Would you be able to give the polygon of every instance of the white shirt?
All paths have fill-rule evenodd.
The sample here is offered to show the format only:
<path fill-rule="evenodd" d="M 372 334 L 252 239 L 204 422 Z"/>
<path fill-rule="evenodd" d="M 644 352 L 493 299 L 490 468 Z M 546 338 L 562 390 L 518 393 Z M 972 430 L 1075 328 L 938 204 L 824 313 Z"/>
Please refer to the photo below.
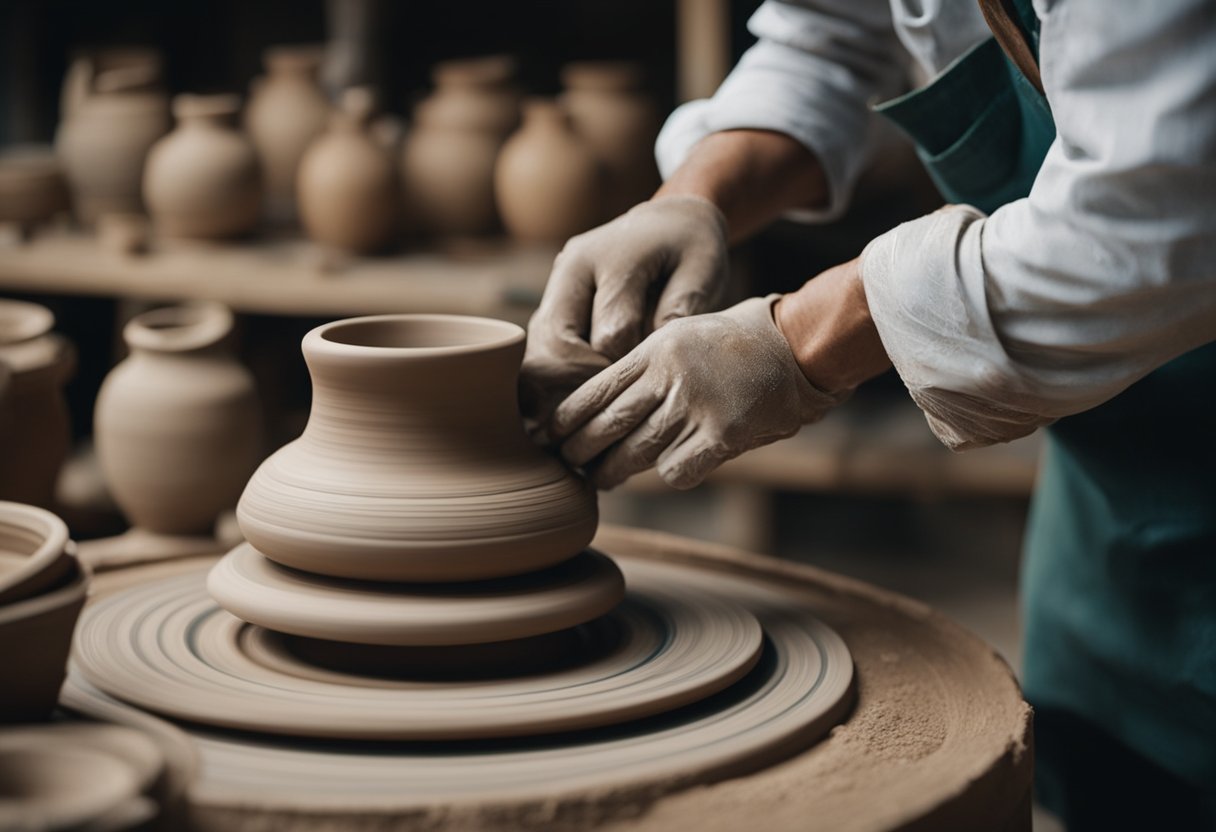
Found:
<path fill-rule="evenodd" d="M 970 208 L 952 208 L 905 224 L 875 239 L 862 255 L 862 273 L 870 309 L 887 352 L 939 439 L 955 449 L 1009 440 L 1108 400 L 1166 361 L 1216 338 L 1216 4 L 1203 0 L 1035 0 L 1041 23 L 1039 66 L 1058 131 L 1029 197 L 1004 206 L 987 217 Z M 974 0 L 767 0 L 749 22 L 758 38 L 712 99 L 685 104 L 672 115 L 659 138 L 656 156 L 668 176 L 702 136 L 725 129 L 760 128 L 785 132 L 817 154 L 829 181 L 829 205 L 806 219 L 829 219 L 841 213 L 873 140 L 875 118 L 868 106 L 901 91 L 909 55 L 930 78 L 990 34 Z"/>

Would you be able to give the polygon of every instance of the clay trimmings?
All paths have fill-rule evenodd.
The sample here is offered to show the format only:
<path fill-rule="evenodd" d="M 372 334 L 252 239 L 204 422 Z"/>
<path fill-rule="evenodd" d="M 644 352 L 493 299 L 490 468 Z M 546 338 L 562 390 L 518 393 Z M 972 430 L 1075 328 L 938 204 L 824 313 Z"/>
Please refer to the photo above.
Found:
<path fill-rule="evenodd" d="M 250 480 L 237 511 L 243 533 L 256 550 L 278 563 L 317 574 L 365 580 L 426 581 L 477 580 L 522 573 L 554 565 L 581 551 L 594 535 L 596 516 L 594 494 L 559 462 L 536 447 L 524 433 L 517 409 L 516 387 L 524 340 L 523 330 L 512 324 L 486 319 L 436 315 L 402 315 L 361 318 L 327 324 L 308 333 L 301 346 L 312 377 L 314 396 L 309 422 L 302 436 L 270 457 Z"/>

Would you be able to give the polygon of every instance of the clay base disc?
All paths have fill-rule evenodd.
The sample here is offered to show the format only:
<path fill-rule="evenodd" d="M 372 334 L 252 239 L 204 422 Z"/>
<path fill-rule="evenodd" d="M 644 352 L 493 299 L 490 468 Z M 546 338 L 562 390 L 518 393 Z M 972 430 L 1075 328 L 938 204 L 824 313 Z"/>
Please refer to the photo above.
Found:
<path fill-rule="evenodd" d="M 625 597 L 625 584 L 620 571 L 610 559 L 588 550 L 557 566 L 523 576 L 476 583 L 436 584 L 377 583 L 337 579 L 306 573 L 275 564 L 246 542 L 235 548 L 217 564 L 207 580 L 207 589 L 220 606 L 240 619 L 279 632 L 333 641 L 385 645 L 464 645 L 518 639 L 570 628 L 606 614 Z"/>
<path fill-rule="evenodd" d="M 215 554 L 229 547 L 214 537 L 204 536 L 166 535 L 137 528 L 133 528 L 123 534 L 112 537 L 79 542 L 78 547 L 78 557 L 95 571 L 119 568 L 139 564 Z"/>
<path fill-rule="evenodd" d="M 542 734 L 622 723 L 658 714 L 701 700 L 731 685 L 751 670 L 761 651 L 762 631 L 754 616 L 736 603 L 668 583 L 641 584 L 616 610 L 588 627 L 591 659 L 564 670 L 511 679 L 473 682 L 432 682 L 369 678 L 311 667 L 267 640 L 258 640 L 248 625 L 220 609 L 206 593 L 202 573 L 197 572 L 135 588 L 104 600 L 87 610 L 78 633 L 77 656 L 83 675 L 105 692 L 149 710 L 193 722 L 266 733 L 363 740 L 469 739 Z M 847 652 L 837 639 L 837 661 L 847 666 Z M 601 656 L 597 644 L 611 645 Z"/>

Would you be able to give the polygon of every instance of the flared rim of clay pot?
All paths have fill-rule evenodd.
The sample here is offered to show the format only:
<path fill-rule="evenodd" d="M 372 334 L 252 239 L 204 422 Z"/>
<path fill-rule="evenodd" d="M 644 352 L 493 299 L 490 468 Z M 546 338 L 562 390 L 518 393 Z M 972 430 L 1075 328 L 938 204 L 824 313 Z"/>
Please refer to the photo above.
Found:
<path fill-rule="evenodd" d="M 164 307 L 140 314 L 130 320 L 123 329 L 123 338 L 131 348 L 157 352 L 169 352 L 176 353 L 196 351 L 213 346 L 228 336 L 234 325 L 234 314 L 225 306 L 216 302 L 200 301 Z"/>
<path fill-rule="evenodd" d="M 433 82 L 437 87 L 470 86 L 497 86 L 508 85 L 514 80 L 517 70 L 517 60 L 512 56 L 505 53 L 484 56 L 444 60 L 434 65 L 431 73 Z"/>
<path fill-rule="evenodd" d="M 0 771 L 8 772 L 1 788 L 7 798 L 15 799 L 17 807 L 0 811 L 0 824 L 7 828 L 66 829 L 89 825 L 91 821 L 102 821 L 101 828 L 107 828 L 103 820 L 125 803 L 139 796 L 136 773 L 109 754 L 90 748 L 69 748 L 53 743 L 48 746 L 34 745 L 0 749 Z"/>
<path fill-rule="evenodd" d="M 16 594 L 17 601 L 27 597 L 20 590 L 20 585 L 33 581 L 43 572 L 54 567 L 63 556 L 69 544 L 69 532 L 66 524 L 59 517 L 44 509 L 16 502 L 0 501 L 0 541 L 7 539 L 19 539 L 33 549 L 24 553 L 25 561 L 16 569 L 0 576 L 0 596 Z"/>
<path fill-rule="evenodd" d="M 263 62 L 268 71 L 302 72 L 314 72 L 319 69 L 324 57 L 324 46 L 320 44 L 305 44 L 278 44 L 267 47 L 263 52 Z"/>
<path fill-rule="evenodd" d="M 241 97 L 235 94 L 222 94 L 202 95 L 183 92 L 172 99 L 172 112 L 177 119 L 207 119 L 233 117 L 240 111 Z"/>
<path fill-rule="evenodd" d="M 395 314 L 344 319 L 319 326 L 305 335 L 302 346 L 309 352 L 330 354 L 404 357 L 408 356 L 429 357 L 486 353 L 523 344 L 525 331 L 516 324 L 489 318 L 455 315 L 431 314 Z"/>
<path fill-rule="evenodd" d="M 55 323 L 54 314 L 47 308 L 38 304 L 21 301 L 7 300 L 0 300 L 0 346 L 23 343 L 42 336 L 50 332 Z"/>
<path fill-rule="evenodd" d="M 67 555 L 72 570 L 68 579 L 56 588 L 35 596 L 0 606 L 0 641 L 6 636 L 2 628 L 23 620 L 55 612 L 83 601 L 91 579 L 91 573 L 85 563 L 72 555 Z"/>
<path fill-rule="evenodd" d="M 33 144 L 23 144 L 10 146 L 0 150 L 0 186 L 15 184 L 25 185 L 31 180 L 44 180 L 54 183 L 62 180 L 62 168 L 54 151 L 49 145 Z"/>
<path fill-rule="evenodd" d="M 643 84 L 645 77 L 644 69 L 636 62 L 604 60 L 606 61 L 578 61 L 569 63 L 562 67 L 560 75 L 563 84 L 567 89 L 616 91 L 629 91 L 639 89 Z"/>

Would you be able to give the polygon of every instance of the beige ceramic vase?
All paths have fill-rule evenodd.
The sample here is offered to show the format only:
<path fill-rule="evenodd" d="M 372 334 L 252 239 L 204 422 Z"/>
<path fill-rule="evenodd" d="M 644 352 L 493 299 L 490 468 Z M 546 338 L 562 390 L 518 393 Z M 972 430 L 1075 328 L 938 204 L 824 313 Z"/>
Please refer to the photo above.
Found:
<path fill-rule="evenodd" d="M 601 168 L 591 150 L 574 130 L 564 109 L 553 100 L 532 100 L 526 105 L 524 125 L 509 140 L 499 156 L 495 173 L 495 192 L 501 218 L 508 231 L 518 239 L 531 242 L 561 242 L 596 225 L 602 217 Z"/>
<path fill-rule="evenodd" d="M 141 187 L 146 159 L 151 148 L 170 128 L 168 97 L 160 87 L 159 66 L 149 63 L 116 68 L 99 73 L 85 97 L 78 91 L 71 93 L 72 113 L 61 122 L 56 138 L 56 151 L 62 163 L 78 219 L 91 226 L 103 213 L 136 213 L 142 211 Z"/>
<path fill-rule="evenodd" d="M 50 149 L 36 145 L 9 147 L 0 152 L 0 223 L 11 223 L 18 227 L 23 237 L 29 237 L 36 226 L 47 222 L 68 208 L 68 194 L 61 166 Z"/>
<path fill-rule="evenodd" d="M 374 102 L 368 89 L 354 88 L 344 94 L 341 107 L 333 116 L 329 130 L 308 148 L 299 166 L 297 193 L 301 219 L 310 238 L 323 245 L 355 253 L 370 253 L 386 248 L 396 235 L 400 218 L 400 203 L 396 170 L 388 150 L 374 138 L 369 128 Z"/>
<path fill-rule="evenodd" d="M 68 451 L 70 436 L 69 418 L 63 389 L 75 365 L 75 352 L 65 339 L 51 332 L 55 319 L 48 309 L 34 304 L 0 300 L 0 364 L 7 368 L 8 382 L 0 399 L 0 498 L 45 507 L 52 505 L 56 479 Z"/>
<path fill-rule="evenodd" d="M 519 97 L 512 84 L 514 64 L 503 57 L 441 63 L 433 73 L 437 90 L 415 108 L 414 125 L 403 146 L 401 164 L 405 201 L 413 226 L 423 233 L 438 236 L 468 236 L 490 233 L 498 224 L 494 193 L 494 168 L 501 146 L 519 121 Z"/>
<path fill-rule="evenodd" d="M 660 181 L 653 148 L 661 125 L 659 110 L 643 88 L 644 75 L 640 67 L 629 62 L 580 62 L 567 65 L 561 73 L 566 90 L 562 100 L 576 129 L 599 159 L 606 173 L 604 197 L 605 220 L 614 217 L 652 196 Z"/>
<path fill-rule="evenodd" d="M 255 81 L 245 115 L 245 125 L 258 153 L 262 169 L 265 197 L 264 213 L 273 223 L 293 222 L 296 217 L 295 194 L 296 178 L 300 162 L 310 143 L 324 132 L 331 113 L 331 107 L 317 80 L 322 53 L 319 48 L 303 46 L 280 46 L 267 49 L 263 56 L 268 75 Z"/>
<path fill-rule="evenodd" d="M 155 145 L 148 158 L 144 184 L 144 197 L 158 233 L 170 237 L 211 240 L 238 237 L 252 232 L 257 227 L 261 206 L 261 174 L 256 151 L 248 138 L 233 126 L 240 104 L 239 97 L 231 95 L 198 96 L 180 95 L 174 99 L 173 109 L 179 123 L 174 131 Z"/>
<path fill-rule="evenodd" d="M 488 319 L 438 315 L 388 315 L 339 321 L 313 329 L 301 345 L 313 382 L 312 413 L 302 436 L 267 459 L 251 479 L 238 505 L 238 522 L 249 543 L 272 561 L 313 573 L 356 579 L 429 582 L 489 578 L 533 571 L 568 559 L 592 540 L 597 520 L 594 493 L 561 463 L 538 448 L 523 431 L 515 387 L 524 347 L 524 331 L 513 324 Z"/>
<path fill-rule="evenodd" d="M 101 469 L 116 502 L 135 528 L 163 535 L 210 535 L 219 513 L 234 506 L 262 451 L 260 414 L 254 382 L 249 372 L 231 356 L 227 341 L 234 323 L 229 309 L 214 303 L 196 303 L 154 310 L 132 318 L 123 331 L 131 354 L 111 371 L 101 387 L 95 410 L 95 443 Z"/>

